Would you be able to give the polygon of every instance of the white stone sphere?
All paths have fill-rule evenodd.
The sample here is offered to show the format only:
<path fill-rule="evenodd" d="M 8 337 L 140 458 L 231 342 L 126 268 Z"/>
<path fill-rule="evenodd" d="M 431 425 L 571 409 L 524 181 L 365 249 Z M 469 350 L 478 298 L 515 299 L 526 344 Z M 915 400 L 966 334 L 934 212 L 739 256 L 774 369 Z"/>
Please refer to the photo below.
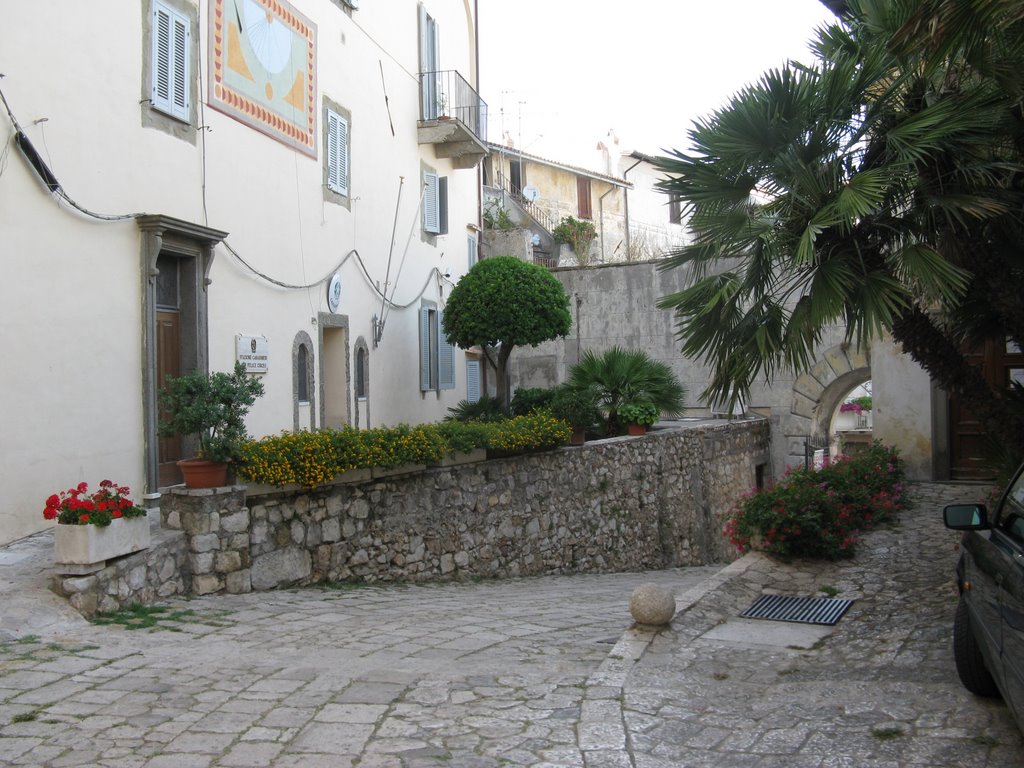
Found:
<path fill-rule="evenodd" d="M 630 612 L 634 620 L 639 624 L 657 626 L 669 624 L 675 614 L 676 606 L 674 597 L 670 591 L 654 583 L 645 583 L 634 590 L 630 599 Z"/>

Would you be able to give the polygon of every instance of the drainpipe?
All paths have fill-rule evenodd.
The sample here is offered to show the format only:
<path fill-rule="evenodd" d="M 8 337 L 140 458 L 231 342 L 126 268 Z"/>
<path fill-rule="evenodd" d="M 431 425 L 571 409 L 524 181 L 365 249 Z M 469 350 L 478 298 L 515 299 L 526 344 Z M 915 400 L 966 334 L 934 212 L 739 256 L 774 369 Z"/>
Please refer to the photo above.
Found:
<path fill-rule="evenodd" d="M 484 225 L 482 214 L 483 204 L 483 192 L 482 192 L 485 156 L 480 161 L 477 171 L 477 191 L 478 195 L 477 216 L 477 250 L 476 259 L 479 260 L 482 248 Z M 474 26 L 474 71 L 477 99 L 481 101 L 479 42 L 480 38 L 479 31 L 479 9 L 478 0 L 474 0 L 473 18 Z M 484 135 L 481 139 L 487 144 L 486 130 Z"/>
<path fill-rule="evenodd" d="M 625 239 L 626 255 L 627 261 L 630 260 L 630 252 L 631 242 L 629 220 L 628 187 L 624 188 L 624 207 L 625 229 Z M 627 177 L 629 172 L 644 160 L 638 160 L 623 172 L 623 177 L 624 181 L 628 181 Z"/>
<path fill-rule="evenodd" d="M 599 197 L 599 219 L 601 230 L 600 248 L 601 254 L 601 262 L 605 263 L 605 241 L 603 211 L 603 199 L 614 191 L 615 187 L 613 184 L 609 190 Z"/>

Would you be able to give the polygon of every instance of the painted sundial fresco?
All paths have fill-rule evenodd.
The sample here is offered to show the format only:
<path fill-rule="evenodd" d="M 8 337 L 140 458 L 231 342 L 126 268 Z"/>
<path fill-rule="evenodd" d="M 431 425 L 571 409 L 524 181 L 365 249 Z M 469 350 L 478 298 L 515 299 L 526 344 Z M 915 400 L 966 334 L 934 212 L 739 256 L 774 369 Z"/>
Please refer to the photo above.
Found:
<path fill-rule="evenodd" d="M 284 0 L 213 0 L 211 7 L 210 40 L 210 71 L 209 102 L 213 107 L 262 132 L 313 157 L 317 154 L 316 129 L 316 26 Z"/>

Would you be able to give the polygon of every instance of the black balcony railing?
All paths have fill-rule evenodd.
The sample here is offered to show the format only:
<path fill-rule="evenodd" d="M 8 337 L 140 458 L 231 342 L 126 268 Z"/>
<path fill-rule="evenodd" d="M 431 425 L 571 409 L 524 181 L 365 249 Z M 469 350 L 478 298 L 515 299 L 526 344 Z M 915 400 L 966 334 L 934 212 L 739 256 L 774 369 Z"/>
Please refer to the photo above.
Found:
<path fill-rule="evenodd" d="M 486 137 L 487 125 L 487 105 L 475 90 L 456 70 L 446 70 L 433 72 L 420 73 L 421 108 L 420 113 L 421 122 L 435 121 L 445 118 L 453 118 L 460 121 L 482 140 Z"/>

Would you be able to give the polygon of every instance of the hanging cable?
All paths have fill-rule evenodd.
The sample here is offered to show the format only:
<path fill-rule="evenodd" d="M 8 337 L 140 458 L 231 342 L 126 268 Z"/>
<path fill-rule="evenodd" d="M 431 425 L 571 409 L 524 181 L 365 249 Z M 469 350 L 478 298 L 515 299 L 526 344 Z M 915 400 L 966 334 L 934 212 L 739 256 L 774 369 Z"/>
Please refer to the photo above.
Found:
<path fill-rule="evenodd" d="M 60 183 L 56 176 L 46 164 L 25 133 L 16 119 L 1 88 L 0 99 L 15 130 L 14 142 L 23 156 L 36 173 L 51 194 L 59 201 L 63 201 L 80 212 L 90 217 L 104 221 L 119 221 L 131 219 L 143 214 L 102 214 L 94 212 L 80 205 L 68 195 Z"/>

